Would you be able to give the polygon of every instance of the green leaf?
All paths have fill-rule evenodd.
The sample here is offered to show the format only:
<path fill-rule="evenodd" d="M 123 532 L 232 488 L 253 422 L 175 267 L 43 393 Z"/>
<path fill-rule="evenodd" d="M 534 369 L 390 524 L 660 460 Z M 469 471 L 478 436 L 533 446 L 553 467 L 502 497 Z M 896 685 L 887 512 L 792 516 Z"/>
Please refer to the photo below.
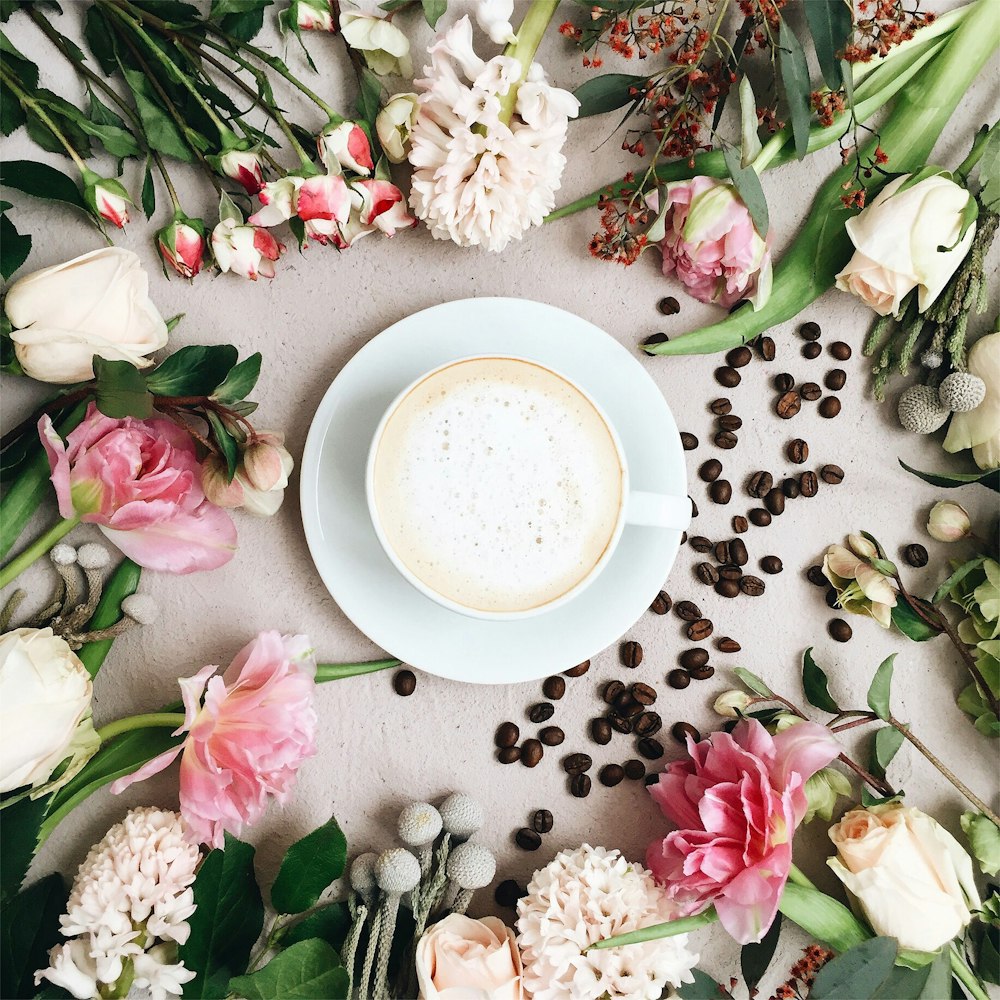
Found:
<path fill-rule="evenodd" d="M 121 604 L 124 599 L 136 592 L 142 572 L 141 567 L 130 559 L 124 558 L 105 581 L 100 600 L 84 630 L 89 631 L 103 630 L 120 621 L 122 616 Z M 86 643 L 76 653 L 93 678 L 98 673 L 114 642 L 113 637 Z"/>
<path fill-rule="evenodd" d="M 156 396 L 207 396 L 223 382 L 238 360 L 238 349 L 231 345 L 213 345 L 209 346 L 191 345 L 180 349 L 168 357 L 152 372 L 145 379 L 146 388 Z"/>
<path fill-rule="evenodd" d="M 843 83 L 840 58 L 851 36 L 853 28 L 852 9 L 848 0 L 808 0 L 803 6 L 816 54 L 826 85 L 833 91 L 839 90 Z"/>
<path fill-rule="evenodd" d="M 968 574 L 976 569 L 985 562 L 986 557 L 982 555 L 973 558 L 960 566 L 938 587 L 930 602 L 935 605 L 950 595 L 955 588 Z"/>
<path fill-rule="evenodd" d="M 930 473 L 917 470 L 909 466 L 899 458 L 899 464 L 907 471 L 933 486 L 949 489 L 956 488 L 973 483 L 980 483 L 996 492 L 1000 492 L 1000 469 L 981 471 L 974 473 L 963 474 L 959 473 Z"/>
<path fill-rule="evenodd" d="M 807 61 L 800 42 L 783 17 L 780 22 L 779 37 L 779 61 L 782 79 L 789 108 L 795 149 L 797 158 L 801 159 L 806 155 L 809 139 L 811 116 L 811 86 Z"/>
<path fill-rule="evenodd" d="M 301 913 L 316 905 L 324 889 L 343 874 L 346 863 L 347 841 L 335 818 L 331 817 L 327 822 L 291 845 L 285 855 L 271 889 L 271 904 L 278 913 Z"/>
<path fill-rule="evenodd" d="M 893 938 L 877 937 L 862 943 L 835 958 L 820 970 L 809 993 L 810 1000 L 870 1000 L 892 971 L 897 954 L 897 944 Z"/>
<path fill-rule="evenodd" d="M 756 229 L 762 237 L 766 237 L 769 225 L 769 217 L 766 199 L 757 174 L 751 166 L 745 167 L 741 166 L 740 154 L 735 147 L 727 145 L 722 148 L 725 161 L 735 188 L 749 211 Z"/>
<path fill-rule="evenodd" d="M 145 168 L 140 200 L 141 206 L 147 219 L 151 218 L 155 211 L 156 203 L 156 195 L 152 169 L 150 161 L 147 160 Z"/>
<path fill-rule="evenodd" d="M 253 869 L 254 848 L 226 834 L 225 848 L 212 850 L 203 862 L 194 885 L 194 902 L 197 908 L 189 919 L 191 934 L 179 951 L 179 959 L 197 976 L 184 987 L 184 998 L 220 998 L 229 993 L 229 980 L 246 969 L 251 951 L 261 932 L 264 916 L 263 904 Z"/>
<path fill-rule="evenodd" d="M 0 32 L 0 54 L 7 70 L 17 77 L 22 88 L 30 91 L 37 87 L 39 77 L 37 65 L 25 56 L 10 40 L 5 33 Z"/>
<path fill-rule="evenodd" d="M 984 874 L 994 878 L 1000 871 L 1000 828 L 985 814 L 969 811 L 962 814 L 960 822 L 963 831 L 969 842 L 972 852 Z"/>
<path fill-rule="evenodd" d="M 126 361 L 110 361 L 95 355 L 92 360 L 96 379 L 96 401 L 98 409 L 107 416 L 114 418 L 123 418 L 129 416 L 145 419 L 152 415 L 152 395 L 148 392 L 142 375 L 135 366 Z"/>
<path fill-rule="evenodd" d="M 422 7 L 425 19 L 432 29 L 436 29 L 437 22 L 446 11 L 447 7 L 447 0 L 421 0 Z"/>
<path fill-rule="evenodd" d="M 359 79 L 359 92 L 357 102 L 357 110 L 360 117 L 368 124 L 370 128 L 374 128 L 374 124 L 381 107 L 381 101 L 382 87 L 378 77 L 369 68 L 363 67 Z"/>
<path fill-rule="evenodd" d="M 744 945 L 741 950 L 740 961 L 742 975 L 748 992 L 753 997 L 755 989 L 767 971 L 775 952 L 781 932 L 782 916 L 778 913 L 761 942 Z"/>
<path fill-rule="evenodd" d="M 891 617 L 892 623 L 905 635 L 913 641 L 926 641 L 939 635 L 940 631 L 933 628 L 916 612 L 908 601 L 901 595 L 897 595 L 897 605 L 892 608 Z M 930 607 L 930 612 L 934 614 L 934 609 Z"/>
<path fill-rule="evenodd" d="M 84 37 L 90 49 L 105 75 L 109 76 L 113 74 L 117 67 L 115 33 L 102 9 L 94 4 L 87 9 L 84 21 Z"/>
<path fill-rule="evenodd" d="M 141 71 L 122 66 L 122 74 L 132 91 L 136 110 L 142 123 L 147 143 L 152 149 L 185 162 L 192 162 L 195 157 L 184 135 L 174 121 L 160 103 L 147 77 Z"/>
<path fill-rule="evenodd" d="M 261 352 L 257 352 L 234 366 L 224 380 L 215 390 L 212 394 L 212 398 L 224 404 L 231 404 L 244 400 L 254 388 L 259 377 L 262 360 Z"/>
<path fill-rule="evenodd" d="M 739 99 L 741 119 L 741 125 L 740 164 L 742 168 L 749 167 L 763 148 L 758 135 L 758 122 L 756 101 L 749 78 L 744 75 L 739 83 Z"/>
<path fill-rule="evenodd" d="M 867 699 L 868 705 L 875 714 L 884 721 L 888 721 L 891 714 L 890 705 L 890 693 L 895 654 L 891 654 L 878 667 L 868 692 Z"/>
<path fill-rule="evenodd" d="M 89 115 L 80 120 L 79 124 L 85 131 L 99 139 L 109 154 L 119 158 L 133 157 L 140 154 L 139 146 L 121 118 L 99 100 L 92 90 L 88 88 L 89 98 Z"/>
<path fill-rule="evenodd" d="M 224 33 L 241 42 L 249 42 L 259 33 L 263 25 L 266 8 L 272 4 L 274 0 L 212 0 L 209 19 L 217 22 Z"/>
<path fill-rule="evenodd" d="M 744 668 L 736 667 L 732 671 L 739 679 L 750 691 L 759 696 L 767 698 L 774 698 L 774 693 L 759 676 Z"/>
<path fill-rule="evenodd" d="M 37 198 L 60 202 L 71 206 L 89 214 L 89 210 L 78 187 L 74 181 L 62 172 L 46 164 L 25 160 L 0 161 L 0 185 L 6 188 L 12 188 Z"/>
<path fill-rule="evenodd" d="M 281 945 L 286 946 L 309 939 L 320 938 L 339 951 L 342 947 L 350 928 L 352 920 L 345 902 L 337 902 L 321 906 L 303 920 L 289 926 L 281 938 Z"/>
<path fill-rule="evenodd" d="M 884 778 L 887 768 L 905 740 L 904 735 L 898 730 L 890 725 L 879 729 L 875 735 L 871 769 L 875 777 Z"/>
<path fill-rule="evenodd" d="M 843 904 L 816 889 L 803 886 L 789 881 L 783 890 L 779 905 L 780 913 L 804 930 L 809 937 L 827 944 L 836 951 L 845 952 L 869 938 L 871 934 Z"/>
<path fill-rule="evenodd" d="M 984 927 L 978 950 L 976 965 L 976 970 L 980 977 L 987 982 L 1000 985 L 1000 933 L 995 926 Z M 928 993 L 926 996 L 930 999 L 932 995 Z"/>
<path fill-rule="evenodd" d="M 984 206 L 989 210 L 995 212 L 1000 204 L 1000 130 L 996 123 L 988 131 L 984 140 L 985 145 L 978 164 L 978 175 L 981 188 L 979 196 Z"/>
<path fill-rule="evenodd" d="M 0 81 L 0 134 L 6 137 L 25 124 L 27 120 L 25 112 L 18 99 L 2 81 Z"/>
<path fill-rule="evenodd" d="M 7 213 L 3 212 L 0 216 L 0 276 L 7 281 L 18 270 L 28 257 L 32 244 L 31 235 L 19 233 L 8 217 Z"/>
<path fill-rule="evenodd" d="M 948 995 L 951 973 L 948 949 L 944 948 L 931 962 L 916 968 L 897 966 L 879 986 L 873 996 L 877 1000 L 941 1000 Z"/>
<path fill-rule="evenodd" d="M 0 921 L 0 995 L 6 998 L 33 997 L 36 993 L 34 982 L 34 972 L 48 965 L 47 952 L 55 945 L 64 939 L 60 931 L 59 917 L 65 910 L 69 894 L 60 874 L 54 873 L 36 882 L 3 906 Z"/>
<path fill-rule="evenodd" d="M 222 421 L 214 411 L 209 410 L 204 413 L 210 428 L 212 436 L 219 447 L 226 461 L 228 478 L 230 483 L 235 475 L 239 457 L 239 451 L 237 443 L 230 432 L 226 428 Z"/>
<path fill-rule="evenodd" d="M 0 831 L 2 835 L 3 849 L 0 853 L 0 902 L 6 903 L 19 893 L 26 873 L 37 848 L 39 831 L 49 803 L 47 795 L 35 799 L 26 797 L 0 811 Z"/>
<path fill-rule="evenodd" d="M 830 694 L 828 688 L 828 678 L 824 671 L 816 663 L 812 655 L 812 646 L 804 652 L 803 658 L 802 679 L 806 697 L 810 704 L 823 711 L 833 714 L 839 714 L 842 710 Z"/>
<path fill-rule="evenodd" d="M 574 91 L 574 95 L 580 102 L 579 119 L 605 113 L 635 102 L 640 98 L 648 81 L 648 77 L 616 73 L 611 73 L 590 78 Z M 640 89 L 638 95 L 632 92 L 636 88 Z"/>
<path fill-rule="evenodd" d="M 247 1000 L 343 1000 L 348 996 L 349 982 L 347 970 L 342 967 L 338 953 L 326 942 L 316 939 L 310 939 L 298 943 L 277 955 L 261 969 L 253 974 L 239 976 L 230 980 L 227 990 Z"/>
<path fill-rule="evenodd" d="M 731 998 L 732 994 L 728 991 L 713 978 L 698 968 L 690 970 L 695 982 L 680 986 L 677 990 L 677 996 L 682 1000 L 718 1000 L 725 997 Z"/>

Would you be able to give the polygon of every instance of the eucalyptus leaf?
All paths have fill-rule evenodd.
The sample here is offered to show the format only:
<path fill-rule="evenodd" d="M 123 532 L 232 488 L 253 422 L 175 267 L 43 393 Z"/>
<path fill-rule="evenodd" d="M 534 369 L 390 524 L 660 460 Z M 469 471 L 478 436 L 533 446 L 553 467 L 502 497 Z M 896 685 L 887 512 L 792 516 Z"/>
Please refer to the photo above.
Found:
<path fill-rule="evenodd" d="M 923 472 L 911 467 L 900 459 L 899 464 L 907 471 L 933 486 L 949 489 L 963 486 L 973 483 L 979 483 L 995 491 L 1000 493 L 1000 469 L 981 471 L 974 473 L 933 473 Z"/>
<path fill-rule="evenodd" d="M 331 819 L 290 846 L 285 854 L 271 889 L 271 904 L 278 913 L 301 913 L 316 905 L 323 891 L 334 881 L 342 876 L 346 865 L 347 841 L 335 818 Z"/>
<path fill-rule="evenodd" d="M 126 361 L 109 361 L 95 354 L 93 364 L 96 380 L 96 407 L 105 415 L 114 418 L 134 417 L 144 419 L 152 415 L 152 395 L 148 392 L 142 375 L 135 366 Z"/>
<path fill-rule="evenodd" d="M 4 211 L 0 216 L 0 276 L 7 280 L 21 267 L 29 255 L 32 245 L 32 239 L 29 234 L 20 234 Z"/>
<path fill-rule="evenodd" d="M 767 698 L 774 698 L 774 693 L 759 676 L 744 668 L 736 667 L 732 671 L 739 679 L 750 691 L 759 696 Z"/>
<path fill-rule="evenodd" d="M 829 962 L 819 972 L 809 992 L 810 1000 L 870 1000 L 877 995 L 877 991 L 892 972 L 898 951 L 895 939 L 884 937 L 876 937 L 857 945 Z"/>
<path fill-rule="evenodd" d="M 69 894 L 61 876 L 56 872 L 36 882 L 5 904 L 0 912 L 0 995 L 6 998 L 35 997 L 34 972 L 48 966 L 48 950 L 65 939 L 61 933 L 59 919 L 65 910 Z"/>
<path fill-rule="evenodd" d="M 838 704 L 831 695 L 828 688 L 828 677 L 815 661 L 812 655 L 812 646 L 803 653 L 802 681 L 806 697 L 810 704 L 823 711 L 833 714 L 839 714 L 842 710 Z"/>
<path fill-rule="evenodd" d="M 28 160 L 9 160 L 0 162 L 0 186 L 20 191 L 33 197 L 64 203 L 89 214 L 89 210 L 77 185 L 71 178 L 57 169 L 46 164 Z"/>
<path fill-rule="evenodd" d="M 151 373 L 145 377 L 145 384 L 149 391 L 158 396 L 207 396 L 223 383 L 238 359 L 238 349 L 231 345 L 190 345 L 182 348 L 169 356 Z"/>
<path fill-rule="evenodd" d="M 879 729 L 875 735 L 871 766 L 871 771 L 876 777 L 884 778 L 887 768 L 905 740 L 904 735 L 894 727 L 888 726 Z"/>
<path fill-rule="evenodd" d="M 224 404 L 233 404 L 244 400 L 253 390 L 259 377 L 262 360 L 261 352 L 257 352 L 232 367 L 225 379 L 212 393 L 212 398 Z"/>
<path fill-rule="evenodd" d="M 809 140 L 811 119 L 811 86 L 808 66 L 805 54 L 797 37 L 785 20 L 781 17 L 779 32 L 779 64 L 791 120 L 794 144 L 797 158 L 802 159 L 806 154 Z"/>
<path fill-rule="evenodd" d="M 615 73 L 610 73 L 589 78 L 573 92 L 580 103 L 578 117 L 583 118 L 605 113 L 635 102 L 638 96 L 632 92 L 636 87 L 643 91 L 649 77 Z"/>
<path fill-rule="evenodd" d="M 814 48 L 825 83 L 833 92 L 841 88 L 844 79 L 840 57 L 849 41 L 853 30 L 852 6 L 847 0 L 808 0 L 803 5 Z"/>
<path fill-rule="evenodd" d="M 755 227 L 762 238 L 767 236 L 769 225 L 769 217 L 766 199 L 758 175 L 752 166 L 742 166 L 739 153 L 734 147 L 727 145 L 723 147 L 723 154 L 732 182 L 750 214 Z"/>
<path fill-rule="evenodd" d="M 310 939 L 295 944 L 275 956 L 261 969 L 251 974 L 235 977 L 228 983 L 228 991 L 247 1000 L 346 1000 L 349 992 L 349 975 L 342 965 L 338 954 L 327 942 L 317 939 Z"/>
<path fill-rule="evenodd" d="M 868 692 L 867 701 L 870 708 L 882 721 L 888 721 L 891 715 L 890 702 L 890 695 L 895 654 L 891 654 L 878 667 Z"/>

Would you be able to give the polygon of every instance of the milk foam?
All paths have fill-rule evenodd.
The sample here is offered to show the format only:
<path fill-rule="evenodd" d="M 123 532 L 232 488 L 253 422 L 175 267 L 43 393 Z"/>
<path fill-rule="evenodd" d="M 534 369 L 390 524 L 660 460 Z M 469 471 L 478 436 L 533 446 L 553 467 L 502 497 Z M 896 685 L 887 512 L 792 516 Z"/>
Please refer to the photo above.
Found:
<path fill-rule="evenodd" d="M 423 380 L 401 402 L 387 422 L 375 457 L 374 490 L 379 520 L 392 550 L 410 571 L 430 589 L 468 608 L 493 612 L 527 611 L 556 599 L 584 579 L 601 559 L 615 532 L 621 504 L 624 475 L 610 430 L 590 401 L 558 375 L 530 362 L 500 358 L 462 360 Z"/>

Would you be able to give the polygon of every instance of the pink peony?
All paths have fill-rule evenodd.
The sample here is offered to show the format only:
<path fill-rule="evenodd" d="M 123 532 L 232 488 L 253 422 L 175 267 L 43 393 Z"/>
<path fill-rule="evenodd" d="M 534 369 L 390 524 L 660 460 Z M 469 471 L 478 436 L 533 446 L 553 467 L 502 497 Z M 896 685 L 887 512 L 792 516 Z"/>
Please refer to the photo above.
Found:
<path fill-rule="evenodd" d="M 667 184 L 663 193 L 664 203 L 657 222 L 648 236 L 660 242 L 663 274 L 668 275 L 674 271 L 691 295 L 702 302 L 713 303 L 729 308 L 742 299 L 751 299 L 759 308 L 770 294 L 771 282 L 770 252 L 766 240 L 757 233 L 747 207 L 730 183 L 706 176 L 697 176 L 690 180 Z"/>
<path fill-rule="evenodd" d="M 840 747 L 828 729 L 811 722 L 798 723 L 772 737 L 757 720 L 743 720 L 731 733 L 718 732 L 698 744 L 688 737 L 689 759 L 673 762 L 649 790 L 668 819 L 680 828 L 649 847 L 646 864 L 688 915 L 714 904 L 723 927 L 741 944 L 760 941 L 774 919 L 792 860 L 792 839 L 807 810 L 805 781 L 839 755 Z"/>
<path fill-rule="evenodd" d="M 182 745 L 156 757 L 134 773 L 117 780 L 111 789 L 114 794 L 165 769 L 180 754 L 180 808 L 193 840 L 222 848 L 226 831 L 238 837 L 244 825 L 252 825 L 262 817 L 271 795 L 283 804 L 289 796 L 301 764 L 314 754 L 317 717 L 313 704 L 316 665 L 306 636 L 283 636 L 275 630 L 260 633 L 236 657 L 223 675 L 212 676 L 219 667 L 208 665 L 194 676 L 180 680 L 185 710 L 185 722 L 174 734 L 188 733 Z"/>
<path fill-rule="evenodd" d="M 109 418 L 101 413 L 92 402 L 82 423 L 70 433 L 65 445 L 46 414 L 39 422 L 39 433 L 48 457 L 61 515 L 96 524 L 123 553 L 143 567 L 175 573 L 185 573 L 216 568 L 231 560 L 236 546 L 236 529 L 229 515 L 205 499 L 200 480 L 200 469 L 192 438 L 174 422 L 164 419 Z"/>

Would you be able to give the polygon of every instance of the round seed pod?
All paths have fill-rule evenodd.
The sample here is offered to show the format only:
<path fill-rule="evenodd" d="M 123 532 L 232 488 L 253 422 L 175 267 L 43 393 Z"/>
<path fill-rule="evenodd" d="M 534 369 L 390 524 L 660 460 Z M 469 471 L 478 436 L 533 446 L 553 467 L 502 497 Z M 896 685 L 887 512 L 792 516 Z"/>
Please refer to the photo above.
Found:
<path fill-rule="evenodd" d="M 350 882 L 353 889 L 360 893 L 368 893 L 376 888 L 375 866 L 378 856 L 371 852 L 367 852 L 357 856 L 352 863 L 350 869 Z"/>
<path fill-rule="evenodd" d="M 91 542 L 83 545 L 77 550 L 77 560 L 82 569 L 102 569 L 110 564 L 110 555 L 107 549 L 98 543 Z"/>
<path fill-rule="evenodd" d="M 446 870 L 447 876 L 464 889 L 476 890 L 485 887 L 492 882 L 496 872 L 496 860 L 491 851 L 481 844 L 468 842 L 460 845 L 449 855 Z"/>
<path fill-rule="evenodd" d="M 401 811 L 398 821 L 398 832 L 401 840 L 406 844 L 413 847 L 420 847 L 434 841 L 443 828 L 443 822 L 440 812 L 431 804 L 424 802 L 412 802 Z"/>
<path fill-rule="evenodd" d="M 967 372 L 953 372 L 944 379 L 938 389 L 938 394 L 941 405 L 952 412 L 967 412 L 973 410 L 980 405 L 985 397 L 986 387 L 984 380 L 977 376 Z"/>
<path fill-rule="evenodd" d="M 915 385 L 906 389 L 899 397 L 897 412 L 899 421 L 903 428 L 913 433 L 928 434 L 938 430 L 948 419 L 951 412 L 942 406 L 935 389 L 924 385 Z"/>
<path fill-rule="evenodd" d="M 419 862 L 413 854 L 402 848 L 392 848 L 379 855 L 375 863 L 375 877 L 380 890 L 391 895 L 399 895 L 411 891 L 419 884 L 421 875 Z"/>
<path fill-rule="evenodd" d="M 134 594 L 125 598 L 121 603 L 121 610 L 129 618 L 141 625 L 151 624 L 157 620 L 159 613 L 159 607 L 153 598 L 146 594 Z"/>
<path fill-rule="evenodd" d="M 49 554 L 49 558 L 54 564 L 64 566 L 72 565 L 77 562 L 77 551 L 73 546 L 67 543 L 59 543 L 53 547 Z"/>
<path fill-rule="evenodd" d="M 460 793 L 452 793 L 439 808 L 444 830 L 453 836 L 462 839 L 472 836 L 482 825 L 484 821 L 483 809 L 478 802 L 467 795 Z"/>
<path fill-rule="evenodd" d="M 933 370 L 939 368 L 943 363 L 943 355 L 941 351 L 932 348 L 928 348 L 921 354 L 921 363 L 925 368 Z"/>

